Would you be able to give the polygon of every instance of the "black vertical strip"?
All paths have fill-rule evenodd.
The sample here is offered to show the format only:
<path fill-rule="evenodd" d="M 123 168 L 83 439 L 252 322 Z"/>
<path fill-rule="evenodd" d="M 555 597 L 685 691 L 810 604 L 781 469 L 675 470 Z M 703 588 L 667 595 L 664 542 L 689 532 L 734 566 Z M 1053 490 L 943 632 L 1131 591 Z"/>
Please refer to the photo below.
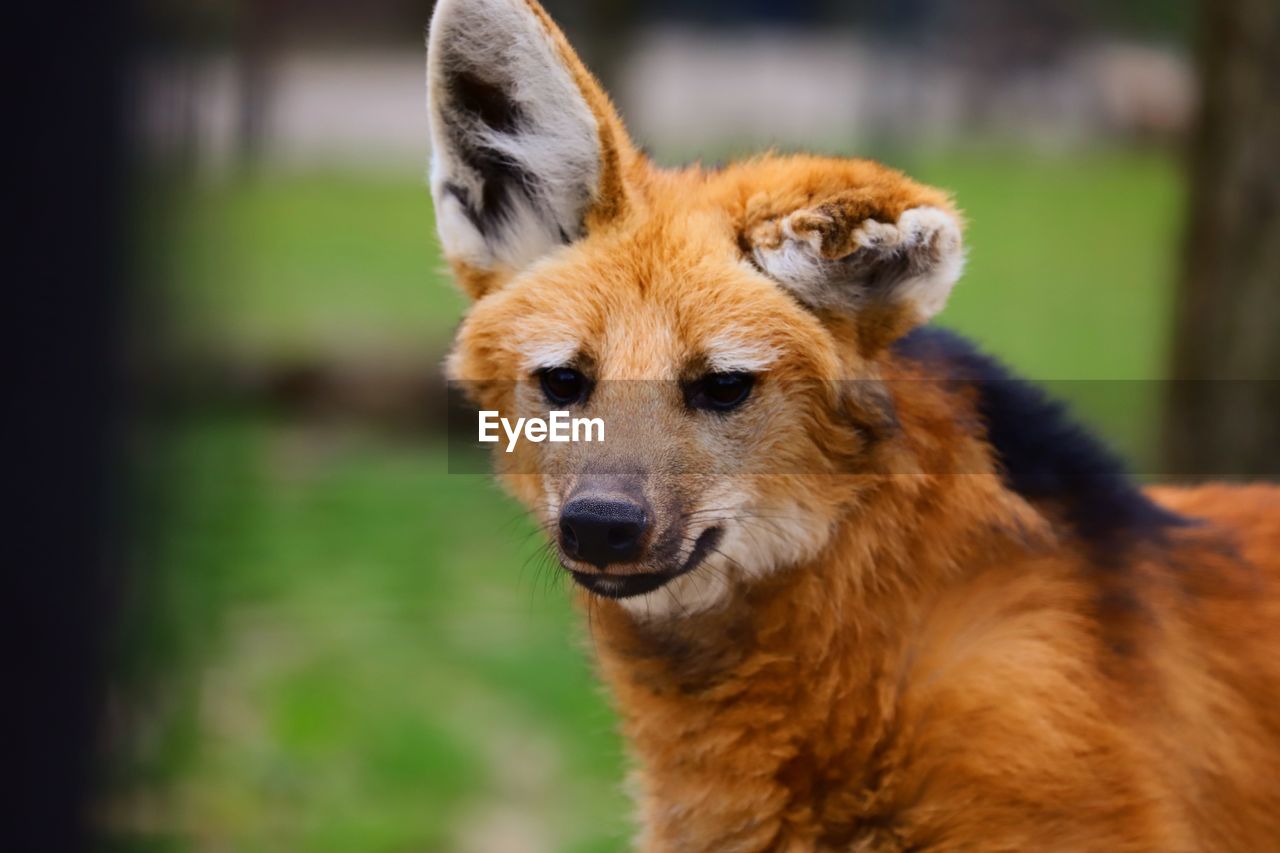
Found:
<path fill-rule="evenodd" d="M 88 812 L 102 684 L 103 642 L 113 565 L 109 516 L 116 510 L 112 493 L 119 405 L 117 320 L 121 317 L 122 178 L 119 97 L 125 56 L 122 5 L 111 0 L 53 1 L 11 5 L 8 55 L 16 66 L 7 77 L 17 87 L 17 103 L 8 108 L 6 174 L 10 247 L 5 256 L 4 340 L 8 348 L 5 419 L 16 430 L 6 442 L 5 604 L 9 610 L 4 705 L 16 718 L 4 733 L 17 760 L 7 759 L 6 850 L 81 850 L 89 846 Z"/>

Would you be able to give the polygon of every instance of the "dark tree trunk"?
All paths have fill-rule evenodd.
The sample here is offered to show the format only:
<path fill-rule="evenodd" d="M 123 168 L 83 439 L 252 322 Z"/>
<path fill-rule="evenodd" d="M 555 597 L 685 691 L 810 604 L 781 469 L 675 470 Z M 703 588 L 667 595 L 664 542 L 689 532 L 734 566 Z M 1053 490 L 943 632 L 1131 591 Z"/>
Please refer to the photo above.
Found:
<path fill-rule="evenodd" d="M 1280 4 L 1275 0 L 1201 0 L 1200 65 L 1202 105 L 1193 141 L 1190 208 L 1185 250 L 1186 265 L 1177 307 L 1173 384 L 1169 398 L 1166 451 L 1171 473 L 1201 476 L 1265 477 L 1280 474 Z"/>

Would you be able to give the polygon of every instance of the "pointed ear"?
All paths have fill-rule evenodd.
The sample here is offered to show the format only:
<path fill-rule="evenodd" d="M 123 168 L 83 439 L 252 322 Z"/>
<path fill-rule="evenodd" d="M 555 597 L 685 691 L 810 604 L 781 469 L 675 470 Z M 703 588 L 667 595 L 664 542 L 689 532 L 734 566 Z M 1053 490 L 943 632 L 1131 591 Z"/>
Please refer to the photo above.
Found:
<path fill-rule="evenodd" d="M 756 265 L 808 307 L 852 322 L 860 353 L 868 357 L 941 311 L 965 264 L 960 219 L 943 193 L 904 181 L 889 192 L 864 188 L 829 195 L 813 205 L 759 218 L 745 230 L 745 242 Z"/>
<path fill-rule="evenodd" d="M 431 23 L 428 50 L 428 105 L 432 146 L 431 186 L 443 249 L 471 295 L 478 297 L 497 279 L 526 267 L 552 249 L 581 237 L 589 227 L 620 214 L 626 201 L 622 177 L 623 160 L 636 156 L 610 103 L 542 8 L 531 0 L 439 0 Z"/>

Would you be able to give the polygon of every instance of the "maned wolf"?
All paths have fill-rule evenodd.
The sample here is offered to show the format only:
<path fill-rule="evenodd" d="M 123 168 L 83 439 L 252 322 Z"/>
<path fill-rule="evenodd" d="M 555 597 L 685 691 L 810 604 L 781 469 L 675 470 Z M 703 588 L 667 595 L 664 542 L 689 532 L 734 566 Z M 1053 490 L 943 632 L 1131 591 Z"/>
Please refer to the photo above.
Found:
<path fill-rule="evenodd" d="M 473 300 L 447 366 L 484 409 L 532 418 L 553 409 L 602 418 L 609 431 L 602 444 L 524 443 L 494 455 L 505 485 L 556 535 L 560 561 L 581 588 L 603 677 L 612 689 L 634 757 L 644 850 L 1074 850 L 1079 851 L 1280 850 L 1280 488 L 1136 489 L 1106 452 L 1041 394 L 954 336 L 918 327 L 940 310 L 964 265 L 960 218 L 947 195 L 870 161 L 768 155 L 718 170 L 657 168 L 631 143 L 608 98 L 534 0 L 440 0 L 431 27 L 428 59 L 433 192 L 441 242 L 460 286 Z"/>

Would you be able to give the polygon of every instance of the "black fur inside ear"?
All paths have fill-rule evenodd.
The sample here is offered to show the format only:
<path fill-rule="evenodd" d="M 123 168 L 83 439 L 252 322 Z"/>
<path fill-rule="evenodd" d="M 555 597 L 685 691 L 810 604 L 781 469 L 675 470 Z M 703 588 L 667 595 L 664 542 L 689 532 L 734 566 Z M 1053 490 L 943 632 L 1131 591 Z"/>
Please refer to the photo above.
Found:
<path fill-rule="evenodd" d="M 519 105 L 509 97 L 506 88 L 497 83 L 488 81 L 470 72 L 460 71 L 449 75 L 448 86 L 452 106 L 462 114 L 472 117 L 493 130 L 504 133 L 516 133 L 523 113 Z"/>
<path fill-rule="evenodd" d="M 446 114 L 449 118 L 445 125 L 460 159 L 479 178 L 480 192 L 475 193 L 457 182 L 445 182 L 444 190 L 458 200 L 469 221 L 486 238 L 496 237 L 509 218 L 518 194 L 531 201 L 538 191 L 537 178 L 518 163 L 492 147 L 477 143 L 485 131 L 513 135 L 519 134 L 524 118 L 523 110 L 510 96 L 503 85 L 485 80 L 470 72 L 460 71 L 448 75 L 447 89 L 449 96 Z"/>

